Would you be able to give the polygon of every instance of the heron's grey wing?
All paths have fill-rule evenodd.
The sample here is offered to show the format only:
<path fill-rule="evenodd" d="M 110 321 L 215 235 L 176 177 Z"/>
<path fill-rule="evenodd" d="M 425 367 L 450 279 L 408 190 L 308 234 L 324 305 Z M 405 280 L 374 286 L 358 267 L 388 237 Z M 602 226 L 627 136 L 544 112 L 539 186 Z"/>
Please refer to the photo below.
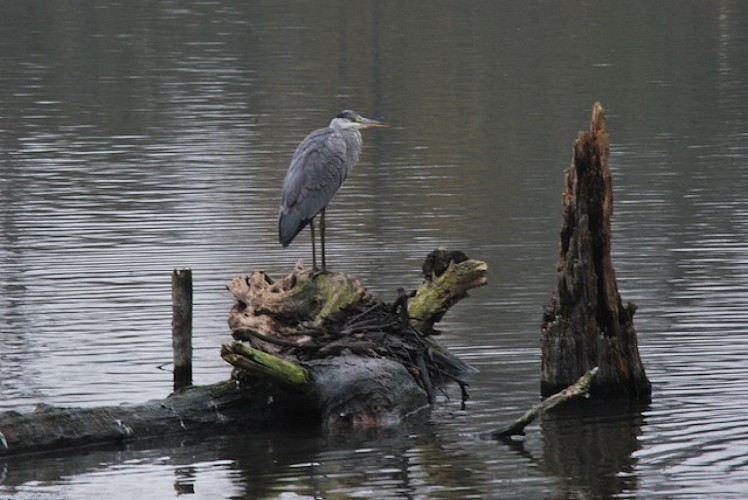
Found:
<path fill-rule="evenodd" d="M 347 145 L 338 132 L 327 128 L 317 130 L 308 135 L 296 150 L 285 178 L 281 195 L 281 207 L 279 217 L 279 240 L 286 247 L 312 218 L 325 208 L 339 188 L 347 174 L 346 155 Z"/>

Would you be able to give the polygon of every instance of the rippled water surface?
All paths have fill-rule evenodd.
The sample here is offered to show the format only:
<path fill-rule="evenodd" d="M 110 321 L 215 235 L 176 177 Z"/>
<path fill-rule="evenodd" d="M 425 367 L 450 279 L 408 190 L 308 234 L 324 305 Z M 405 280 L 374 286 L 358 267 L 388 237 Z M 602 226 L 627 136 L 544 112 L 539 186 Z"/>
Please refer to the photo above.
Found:
<path fill-rule="evenodd" d="M 225 321 L 232 302 L 224 287 L 234 274 L 262 268 L 275 277 L 288 272 L 298 258 L 310 259 L 308 233 L 283 250 L 275 241 L 279 189 L 292 152 L 304 135 L 347 107 L 389 122 L 390 129 L 367 131 L 361 161 L 328 209 L 328 265 L 358 275 L 372 291 L 390 301 L 398 287 L 416 287 L 422 258 L 437 245 L 458 249 L 488 262 L 490 283 L 446 315 L 441 341 L 481 371 L 471 379 L 471 401 L 461 410 L 457 393 L 441 399 L 431 413 L 400 428 L 333 436 L 310 431 L 140 442 L 124 447 L 0 463 L 0 498 L 371 498 L 741 498 L 748 495 L 748 166 L 748 10 L 739 0 L 645 2 L 440 1 L 189 2 L 3 2 L 0 10 L 0 409 L 32 410 L 35 404 L 94 406 L 164 397 L 171 390 L 170 273 L 174 267 L 192 267 L 195 284 L 195 383 L 226 379 L 230 371 L 217 352 L 228 337 Z M 554 285 L 563 174 L 577 130 L 586 127 L 593 101 L 600 99 L 607 112 L 615 193 L 614 260 L 623 300 L 636 302 L 640 351 L 653 386 L 653 402 L 645 407 L 589 404 L 554 412 L 511 447 L 479 436 L 512 420 L 539 398 L 540 317 Z"/>

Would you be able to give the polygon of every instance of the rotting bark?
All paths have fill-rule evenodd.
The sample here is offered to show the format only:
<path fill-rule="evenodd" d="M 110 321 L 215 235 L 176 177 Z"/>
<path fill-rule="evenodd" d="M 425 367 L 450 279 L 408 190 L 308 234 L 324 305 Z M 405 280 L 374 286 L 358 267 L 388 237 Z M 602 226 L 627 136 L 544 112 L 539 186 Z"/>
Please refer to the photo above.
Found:
<path fill-rule="evenodd" d="M 443 316 L 452 305 L 466 297 L 469 290 L 486 284 L 486 275 L 487 266 L 485 262 L 469 259 L 463 252 L 438 249 L 428 255 L 422 269 L 425 280 L 408 302 L 407 310 L 414 328 L 427 334 L 437 334 L 433 327 L 435 323 L 440 321 Z"/>
<path fill-rule="evenodd" d="M 270 423 L 287 423 L 295 416 L 290 408 L 299 409 L 298 401 L 290 402 L 287 394 L 266 383 L 256 383 L 252 386 L 242 387 L 234 380 L 211 385 L 188 387 L 174 393 L 165 399 L 149 401 L 142 404 L 86 408 L 65 408 L 39 405 L 33 413 L 22 413 L 10 411 L 0 413 L 0 457 L 36 452 L 48 452 L 53 450 L 126 441 L 141 438 L 162 436 L 168 434 L 208 432 L 219 430 L 226 431 L 231 429 L 266 426 Z"/>
<path fill-rule="evenodd" d="M 426 394 L 403 366 L 391 360 L 342 355 L 309 363 L 303 372 L 309 379 L 303 381 L 292 376 L 279 384 L 277 379 L 231 380 L 211 385 L 187 387 L 165 398 L 142 403 L 90 408 L 66 408 L 40 405 L 31 414 L 8 411 L 0 413 L 0 458 L 36 452 L 44 452 L 85 446 L 120 443 L 137 439 L 175 434 L 218 433 L 294 425 L 335 427 L 388 425 L 397 422 L 426 405 Z"/>
<path fill-rule="evenodd" d="M 601 105 L 595 102 L 589 131 L 580 132 L 574 144 L 573 161 L 566 173 L 563 197 L 563 219 L 557 269 L 558 285 L 544 316 L 542 328 L 541 391 L 543 395 L 550 395 L 573 383 L 580 375 L 598 365 L 599 372 L 590 391 L 595 396 L 627 397 L 634 399 L 648 399 L 652 391 L 640 357 L 633 317 L 636 307 L 632 302 L 624 307 L 619 293 L 611 257 L 611 218 L 613 207 L 613 193 L 610 169 L 608 164 L 609 138 Z"/>
<path fill-rule="evenodd" d="M 236 301 L 229 315 L 229 324 L 234 339 L 248 343 L 251 348 L 299 365 L 347 353 L 366 358 L 394 360 L 407 370 L 426 394 L 428 402 L 433 402 L 435 392 L 451 381 L 457 382 L 464 390 L 466 383 L 460 378 L 472 369 L 434 342 L 428 335 L 435 333 L 433 326 L 451 306 L 467 295 L 467 290 L 486 284 L 486 264 L 469 258 L 460 252 L 450 252 L 440 249 L 430 253 L 424 266 L 425 283 L 409 294 L 399 289 L 397 299 L 390 305 L 371 296 L 357 279 L 342 273 L 320 273 L 306 269 L 299 262 L 293 273 L 277 281 L 260 272 L 235 277 L 228 287 Z M 261 367 L 254 367 L 250 356 L 234 355 L 225 358 L 240 370 L 235 375 L 240 378 L 249 374 L 257 375 Z M 351 386 L 349 400 L 358 399 L 355 387 Z"/>
<path fill-rule="evenodd" d="M 0 457 L 175 434 L 203 432 L 208 433 L 286 425 L 361 426 L 392 425 L 427 405 L 447 382 L 457 382 L 464 389 L 467 384 L 460 378 L 473 370 L 411 325 L 407 302 L 417 294 L 400 291 L 396 301 L 389 305 L 370 296 L 359 280 L 344 274 L 314 273 L 298 265 L 293 273 L 274 283 L 263 272 L 235 278 L 229 288 L 237 300 L 228 320 L 236 341 L 223 346 L 221 356 L 235 367 L 233 380 L 207 386 L 186 387 L 166 398 L 135 405 L 123 405 L 93 408 L 60 408 L 43 405 L 32 413 L 0 412 Z M 446 309 L 465 295 L 468 287 L 485 285 L 486 264 L 467 259 L 439 270 L 449 283 L 460 283 L 459 291 L 434 294 L 435 300 L 450 300 L 449 305 L 433 305 L 430 310 L 438 311 L 439 318 L 418 318 L 436 323 Z M 464 279 L 449 278 L 454 273 L 463 275 Z M 446 285 L 438 283 L 427 286 L 439 288 Z"/>

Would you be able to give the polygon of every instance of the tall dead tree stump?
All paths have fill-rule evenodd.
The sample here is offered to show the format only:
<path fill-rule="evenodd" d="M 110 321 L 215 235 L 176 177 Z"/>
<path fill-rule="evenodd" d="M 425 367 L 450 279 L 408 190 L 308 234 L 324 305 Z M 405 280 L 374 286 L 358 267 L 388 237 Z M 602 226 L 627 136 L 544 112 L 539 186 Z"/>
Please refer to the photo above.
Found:
<path fill-rule="evenodd" d="M 563 196 L 563 219 L 557 271 L 557 288 L 545 312 L 542 327 L 541 393 L 550 395 L 568 386 L 593 367 L 600 367 L 590 392 L 595 396 L 622 397 L 648 401 L 652 390 L 639 354 L 633 318 L 636 307 L 632 302 L 624 306 L 619 294 L 611 258 L 611 218 L 613 207 L 613 191 L 608 161 L 609 143 L 602 106 L 595 102 L 589 131 L 580 132 L 574 144 L 573 161 L 566 172 Z"/>

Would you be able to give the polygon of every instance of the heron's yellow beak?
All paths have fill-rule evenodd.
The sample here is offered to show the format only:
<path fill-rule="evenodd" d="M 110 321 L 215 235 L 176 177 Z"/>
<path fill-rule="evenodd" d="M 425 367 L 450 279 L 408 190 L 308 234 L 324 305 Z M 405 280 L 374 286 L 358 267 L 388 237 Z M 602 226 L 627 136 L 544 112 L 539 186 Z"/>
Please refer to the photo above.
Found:
<path fill-rule="evenodd" d="M 362 128 L 373 128 L 377 127 L 384 128 L 389 127 L 389 125 L 385 123 L 375 120 L 367 118 L 361 117 L 361 121 L 359 123 L 361 124 Z"/>

